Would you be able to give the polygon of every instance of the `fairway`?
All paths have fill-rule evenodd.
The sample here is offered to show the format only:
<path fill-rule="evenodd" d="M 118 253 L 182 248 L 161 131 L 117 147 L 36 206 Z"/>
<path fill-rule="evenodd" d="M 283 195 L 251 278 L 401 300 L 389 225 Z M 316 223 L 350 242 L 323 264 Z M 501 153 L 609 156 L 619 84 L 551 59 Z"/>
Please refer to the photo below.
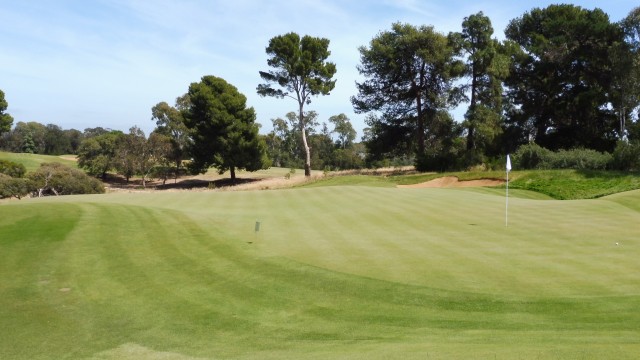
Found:
<path fill-rule="evenodd" d="M 5 160 L 10 161 L 24 165 L 28 172 L 34 171 L 40 167 L 40 164 L 45 163 L 57 162 L 72 167 L 77 167 L 77 162 L 74 155 L 58 156 L 36 154 L 20 153 L 16 153 L 0 151 L 0 160 Z"/>
<path fill-rule="evenodd" d="M 595 200 L 541 200 L 514 189 L 509 200 L 509 224 L 505 227 L 505 199 L 502 192 L 494 189 L 401 189 L 388 187 L 340 185 L 265 191 L 153 192 L 79 196 L 0 202 L 0 358 L 14 359 L 202 359 L 301 359 L 603 359 L 635 359 L 640 352 L 640 238 L 640 191 L 622 193 Z"/>

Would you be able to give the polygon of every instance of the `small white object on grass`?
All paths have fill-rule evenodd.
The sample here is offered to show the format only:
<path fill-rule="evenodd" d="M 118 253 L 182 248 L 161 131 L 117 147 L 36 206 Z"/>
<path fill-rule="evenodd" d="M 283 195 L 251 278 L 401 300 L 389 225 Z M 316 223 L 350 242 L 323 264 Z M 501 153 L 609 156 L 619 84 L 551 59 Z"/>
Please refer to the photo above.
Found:
<path fill-rule="evenodd" d="M 619 244 L 620 243 L 616 242 L 615 245 L 618 246 Z"/>

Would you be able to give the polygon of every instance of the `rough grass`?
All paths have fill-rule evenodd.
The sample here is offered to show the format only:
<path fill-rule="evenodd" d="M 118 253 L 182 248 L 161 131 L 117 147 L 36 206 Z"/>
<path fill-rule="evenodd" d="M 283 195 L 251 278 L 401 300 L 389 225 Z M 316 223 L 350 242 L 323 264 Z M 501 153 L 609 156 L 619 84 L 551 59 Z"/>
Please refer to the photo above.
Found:
<path fill-rule="evenodd" d="M 509 185 L 514 188 L 534 191 L 548 195 L 556 199 L 566 200 L 577 199 L 590 199 L 632 190 L 640 189 L 640 173 L 625 173 L 610 171 L 559 170 L 539 170 L 537 171 L 528 171 L 516 177 Z"/>
<path fill-rule="evenodd" d="M 195 358 L 274 359 L 288 358 L 333 359 L 446 358 L 551 359 L 635 359 L 640 351 L 640 265 L 637 261 L 640 190 L 594 200 L 565 201 L 510 198 L 509 227 L 504 224 L 505 199 L 489 189 L 402 189 L 352 185 L 270 191 L 110 194 L 13 201 L 0 206 L 0 359 L 127 359 L 150 358 L 187 359 Z M 261 222 L 260 232 L 254 232 L 256 220 Z"/>
<path fill-rule="evenodd" d="M 557 170 L 531 170 L 527 171 L 511 171 L 509 188 L 536 192 L 559 200 L 591 199 L 622 192 L 640 189 L 640 173 L 625 173 L 610 171 Z M 489 172 L 469 172 L 416 174 L 390 177 L 389 180 L 400 185 L 417 184 L 445 176 L 457 176 L 461 181 L 483 179 L 506 179 L 506 172 L 491 171 Z M 504 189 L 504 185 L 498 187 Z"/>

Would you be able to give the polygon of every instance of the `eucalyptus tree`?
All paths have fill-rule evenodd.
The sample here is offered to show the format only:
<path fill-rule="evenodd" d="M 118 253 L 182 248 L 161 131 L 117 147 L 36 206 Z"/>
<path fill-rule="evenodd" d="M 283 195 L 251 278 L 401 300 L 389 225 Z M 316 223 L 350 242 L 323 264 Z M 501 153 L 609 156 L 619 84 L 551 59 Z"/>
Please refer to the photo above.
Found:
<path fill-rule="evenodd" d="M 118 147 L 119 147 L 125 134 L 117 130 L 102 133 L 99 135 L 87 138 L 82 141 L 78 149 L 78 166 L 86 170 L 90 175 L 99 176 L 103 179 L 106 179 L 107 173 L 116 168 Z"/>
<path fill-rule="evenodd" d="M 244 169 L 248 171 L 255 171 L 268 167 L 265 142 L 259 137 L 255 111 L 253 107 L 247 108 L 245 96 L 238 91 L 236 87 L 228 83 L 224 79 L 213 76 L 203 76 L 200 82 L 190 84 L 188 94 L 189 102 L 183 113 L 184 119 L 193 141 L 190 145 L 190 154 L 192 158 L 190 165 L 192 171 L 204 173 L 212 166 L 217 168 L 220 173 L 230 170 L 231 181 L 236 181 L 236 169 Z"/>
<path fill-rule="evenodd" d="M 290 97 L 298 102 L 298 119 L 305 156 L 305 176 L 311 176 L 311 155 L 306 133 L 304 106 L 310 104 L 313 96 L 322 95 L 328 95 L 335 86 L 336 81 L 332 79 L 336 72 L 336 64 L 326 61 L 331 53 L 328 49 L 329 39 L 313 37 L 306 35 L 301 38 L 297 33 L 292 32 L 284 35 L 273 37 L 265 50 L 269 57 L 267 63 L 272 69 L 268 71 L 259 71 L 260 76 L 266 82 L 257 86 L 257 93 L 262 96 L 270 96 L 278 98 Z"/>
<path fill-rule="evenodd" d="M 430 26 L 417 27 L 409 24 L 394 23 L 391 30 L 382 32 L 372 39 L 369 45 L 360 47 L 361 63 L 357 70 L 367 79 L 363 82 L 357 83 L 358 95 L 351 98 L 356 113 L 366 113 L 374 112 L 380 115 L 369 117 L 370 123 L 366 124 L 372 129 L 373 136 L 383 141 L 374 140 L 375 146 L 369 150 L 393 147 L 400 142 L 412 142 L 408 147 L 414 151 L 418 158 L 426 156 L 426 146 L 432 130 L 440 125 L 440 113 L 459 103 L 463 97 L 462 91 L 454 83 L 464 72 L 464 64 L 456 58 L 457 52 L 446 36 L 436 31 Z"/>
<path fill-rule="evenodd" d="M 157 126 L 155 132 L 162 134 L 170 138 L 171 150 L 167 155 L 168 160 L 172 160 L 174 167 L 174 181 L 176 181 L 180 173 L 183 161 L 187 155 L 187 150 L 189 146 L 191 139 L 189 135 L 189 130 L 186 125 L 183 115 L 183 111 L 188 107 L 189 102 L 187 94 L 177 98 L 175 107 L 171 106 L 165 102 L 161 102 L 155 105 L 152 109 L 152 120 L 155 120 Z"/>
<path fill-rule="evenodd" d="M 140 167 L 147 157 L 145 147 L 146 137 L 143 131 L 135 125 L 134 127 L 130 128 L 129 133 L 122 135 L 117 143 L 115 168 L 120 175 L 124 176 L 127 183 L 135 175 L 142 174 L 144 170 Z M 145 178 L 143 176 L 143 184 L 146 188 Z"/>
<path fill-rule="evenodd" d="M 338 146 L 344 149 L 347 147 L 352 145 L 356 137 L 357 133 L 353 127 L 349 118 L 345 114 L 341 113 L 342 114 L 331 116 L 328 121 L 335 125 L 334 126 L 333 133 L 337 134 L 338 138 Z"/>

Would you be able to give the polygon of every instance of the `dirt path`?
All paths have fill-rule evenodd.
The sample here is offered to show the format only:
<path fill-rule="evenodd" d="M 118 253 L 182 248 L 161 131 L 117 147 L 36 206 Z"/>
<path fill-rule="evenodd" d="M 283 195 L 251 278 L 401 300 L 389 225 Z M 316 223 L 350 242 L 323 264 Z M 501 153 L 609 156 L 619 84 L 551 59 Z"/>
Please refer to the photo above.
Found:
<path fill-rule="evenodd" d="M 487 179 L 464 181 L 459 181 L 458 177 L 449 176 L 434 179 L 423 183 L 408 185 L 398 185 L 397 188 L 431 188 L 454 187 L 478 187 L 497 186 L 503 184 L 504 180 Z"/>

